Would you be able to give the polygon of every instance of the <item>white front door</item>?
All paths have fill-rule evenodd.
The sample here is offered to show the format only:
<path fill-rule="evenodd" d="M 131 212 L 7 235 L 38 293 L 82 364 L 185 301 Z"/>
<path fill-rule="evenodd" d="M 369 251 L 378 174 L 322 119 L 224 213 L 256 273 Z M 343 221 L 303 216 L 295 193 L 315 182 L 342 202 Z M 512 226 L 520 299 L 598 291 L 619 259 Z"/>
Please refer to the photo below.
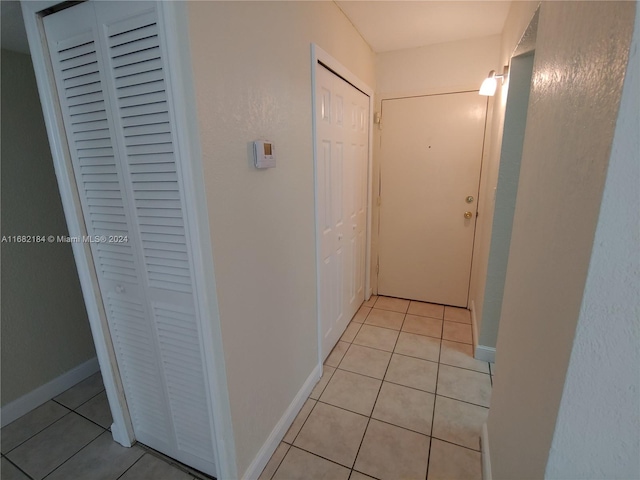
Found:
<path fill-rule="evenodd" d="M 467 306 L 483 145 L 487 100 L 476 92 L 448 94 L 386 100 L 382 102 L 381 167 L 381 189 L 378 294 L 463 307 Z"/>
<path fill-rule="evenodd" d="M 316 70 L 316 137 L 318 224 L 320 235 L 320 308 L 322 344 L 322 357 L 326 358 L 342 334 L 347 325 L 364 300 L 366 235 L 367 170 L 369 137 L 369 97 L 321 65 Z"/>

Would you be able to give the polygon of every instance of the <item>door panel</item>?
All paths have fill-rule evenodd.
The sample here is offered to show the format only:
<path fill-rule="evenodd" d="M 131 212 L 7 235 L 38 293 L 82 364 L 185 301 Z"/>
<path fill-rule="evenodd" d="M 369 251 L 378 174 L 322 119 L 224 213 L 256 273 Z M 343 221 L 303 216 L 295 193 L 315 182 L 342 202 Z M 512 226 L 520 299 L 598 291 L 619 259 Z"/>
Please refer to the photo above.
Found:
<path fill-rule="evenodd" d="M 381 191 L 378 294 L 463 307 L 467 306 L 473 244 L 486 111 L 486 99 L 475 92 L 383 100 L 383 116 L 381 176 Z M 468 196 L 474 197 L 471 203 L 465 202 Z M 465 212 L 471 212 L 471 218 L 465 218 Z"/>
<path fill-rule="evenodd" d="M 316 113 L 318 218 L 320 233 L 321 264 L 320 269 L 320 309 L 323 359 L 327 356 L 364 300 L 367 162 L 368 158 L 368 112 L 369 98 L 354 87 L 319 64 L 316 73 Z"/>
<path fill-rule="evenodd" d="M 195 300 L 179 160 L 175 147 L 170 86 L 165 71 L 163 29 L 154 2 L 85 2 L 45 17 L 44 22 L 76 181 L 88 234 L 106 237 L 91 246 L 108 323 L 136 439 L 170 456 L 201 470 L 215 475 L 212 421 Z"/>

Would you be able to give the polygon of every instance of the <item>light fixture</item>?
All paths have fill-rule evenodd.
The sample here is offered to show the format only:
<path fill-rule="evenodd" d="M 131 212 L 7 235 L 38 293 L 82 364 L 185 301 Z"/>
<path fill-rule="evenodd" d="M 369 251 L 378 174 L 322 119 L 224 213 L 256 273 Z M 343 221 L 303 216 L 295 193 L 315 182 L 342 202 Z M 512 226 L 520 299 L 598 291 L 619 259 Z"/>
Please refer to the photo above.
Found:
<path fill-rule="evenodd" d="M 488 96 L 494 96 L 497 86 L 497 78 L 501 79 L 501 84 L 503 83 L 508 73 L 509 67 L 505 66 L 502 74 L 497 76 L 494 70 L 490 71 L 488 76 L 483 82 L 481 86 L 479 91 L 479 95 Z"/>

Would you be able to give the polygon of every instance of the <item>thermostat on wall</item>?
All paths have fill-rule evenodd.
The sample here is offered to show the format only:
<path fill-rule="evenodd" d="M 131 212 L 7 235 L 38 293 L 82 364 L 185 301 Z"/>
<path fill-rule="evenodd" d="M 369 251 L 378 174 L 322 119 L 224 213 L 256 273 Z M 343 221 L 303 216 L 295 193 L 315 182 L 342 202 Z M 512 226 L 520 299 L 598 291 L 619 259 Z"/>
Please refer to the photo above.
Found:
<path fill-rule="evenodd" d="M 254 163 L 256 168 L 270 168 L 276 166 L 276 159 L 274 147 L 273 143 L 269 141 L 265 140 L 255 140 L 254 143 Z"/>

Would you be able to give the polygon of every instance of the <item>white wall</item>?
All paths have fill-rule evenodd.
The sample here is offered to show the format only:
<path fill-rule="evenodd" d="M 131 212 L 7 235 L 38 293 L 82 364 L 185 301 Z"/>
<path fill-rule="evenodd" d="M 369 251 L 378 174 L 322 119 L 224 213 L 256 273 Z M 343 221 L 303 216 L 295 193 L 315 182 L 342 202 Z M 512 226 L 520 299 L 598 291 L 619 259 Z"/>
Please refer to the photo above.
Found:
<path fill-rule="evenodd" d="M 315 42 L 373 88 L 374 84 L 374 55 L 351 24 L 333 2 L 191 2 L 189 6 L 190 40 L 199 123 L 224 350 L 239 474 L 245 471 L 318 362 L 317 341 L 312 106 L 310 43 Z M 250 142 L 261 137 L 274 141 L 278 157 L 277 168 L 259 171 L 252 166 Z"/>
<path fill-rule="evenodd" d="M 382 53 L 376 54 L 376 111 L 380 112 L 382 99 L 387 98 L 473 90 L 477 90 L 490 71 L 499 67 L 500 34 L 476 39 L 451 42 L 410 49 Z M 381 130 L 374 125 L 373 172 L 374 196 L 378 192 L 380 164 L 380 146 Z M 372 266 L 377 265 L 378 245 L 378 228 L 379 210 L 375 201 L 372 212 Z M 372 288 L 377 293 L 377 279 L 375 268 L 372 268 Z M 493 102 L 489 101 L 488 119 L 490 120 Z M 384 132 L 384 116 L 381 123 Z"/>
<path fill-rule="evenodd" d="M 637 8 L 634 35 L 612 150 L 583 300 L 545 477 L 557 479 L 640 478 L 640 337 L 639 326 L 640 258 L 637 253 L 640 242 L 640 195 L 638 190 L 640 146 L 638 133 L 640 129 L 640 9 Z"/>
<path fill-rule="evenodd" d="M 96 356 L 70 243 L 2 243 L 2 316 L 1 321 L 2 407 L 17 400 Z M 1 55 L 2 71 L 1 100 L 2 104 L 1 135 L 2 174 L 1 178 L 2 236 L 25 235 L 68 235 L 55 175 L 32 65 L 31 56 L 2 49 Z"/>
<path fill-rule="evenodd" d="M 510 65 L 508 99 L 504 116 L 504 129 L 494 206 L 489 257 L 487 267 L 484 297 L 481 315 L 482 323 L 479 335 L 478 344 L 484 347 L 494 347 L 496 343 L 503 296 L 516 200 L 530 91 L 534 57 L 533 51 L 513 58 Z"/>
<path fill-rule="evenodd" d="M 493 99 L 493 114 L 488 128 L 489 132 L 486 144 L 479 198 L 479 214 L 476 226 L 476 237 L 470 289 L 470 303 L 477 323 L 478 335 L 478 345 L 494 349 L 498 327 L 498 319 L 484 323 L 483 314 L 486 282 L 495 282 L 494 277 L 487 278 L 487 269 L 491 242 L 495 203 L 494 193 L 497 185 L 506 106 L 509 83 L 508 78 L 502 88 L 498 88 Z M 516 1 L 511 4 L 501 38 L 500 51 L 495 70 L 499 71 L 508 64 L 514 51 L 536 11 L 539 1 Z"/>
<path fill-rule="evenodd" d="M 635 14 L 635 2 L 544 2 L 540 8 L 532 88 L 497 347 L 498 372 L 494 380 L 492 399 L 487 426 L 494 479 L 542 478 L 545 474 L 579 316 L 584 299 L 585 286 L 612 143 Z M 602 386 L 593 382 L 592 394 Z M 589 296 L 588 306 L 598 298 Z M 630 378 L 622 377 L 621 382 L 630 382 Z M 619 348 L 606 342 L 607 348 Z"/>
<path fill-rule="evenodd" d="M 388 94 L 403 96 L 441 91 L 448 92 L 472 89 L 478 89 L 490 70 L 496 70 L 500 45 L 500 34 L 481 38 L 436 44 L 423 47 L 380 53 L 376 54 L 376 92 L 381 95 Z"/>

